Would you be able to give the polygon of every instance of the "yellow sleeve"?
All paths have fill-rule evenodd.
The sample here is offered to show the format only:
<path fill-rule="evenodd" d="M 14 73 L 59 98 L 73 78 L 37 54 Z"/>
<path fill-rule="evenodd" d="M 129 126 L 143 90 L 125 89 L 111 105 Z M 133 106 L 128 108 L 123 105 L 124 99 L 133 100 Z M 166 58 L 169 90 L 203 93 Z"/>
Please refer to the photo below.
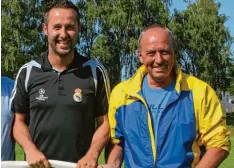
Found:
<path fill-rule="evenodd" d="M 221 103 L 220 102 L 214 90 L 209 86 L 207 86 L 205 91 L 204 98 L 202 99 L 200 107 L 201 107 L 201 114 L 198 121 L 199 125 L 200 138 L 199 139 L 200 145 L 204 145 L 207 149 L 211 148 L 216 147 L 223 149 L 229 152 L 231 147 L 230 144 L 230 140 L 229 135 L 230 133 L 227 128 L 226 123 L 226 117 L 222 109 Z"/>
<path fill-rule="evenodd" d="M 116 136 L 116 131 L 120 132 L 120 130 L 117 130 L 117 124 L 118 124 L 115 116 L 117 109 L 117 108 L 116 104 L 118 100 L 117 100 L 118 98 L 116 94 L 117 93 L 116 88 L 114 88 L 111 94 L 109 104 L 108 117 L 110 126 L 111 134 L 111 142 L 114 144 L 119 144 L 120 142 L 120 141 Z"/>

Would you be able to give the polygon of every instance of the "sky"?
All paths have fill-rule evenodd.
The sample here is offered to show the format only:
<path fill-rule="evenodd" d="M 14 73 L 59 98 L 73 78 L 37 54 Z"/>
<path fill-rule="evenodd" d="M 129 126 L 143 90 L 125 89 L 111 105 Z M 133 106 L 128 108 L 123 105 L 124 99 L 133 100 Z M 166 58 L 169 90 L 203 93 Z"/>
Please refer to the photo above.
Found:
<path fill-rule="evenodd" d="M 215 0 L 216 3 L 221 3 L 221 8 L 220 6 L 219 13 L 221 14 L 225 14 L 228 18 L 228 19 L 225 24 L 225 25 L 229 30 L 232 37 L 234 37 L 234 0 Z M 172 6 L 170 8 L 171 12 L 175 10 L 173 9 L 181 10 L 179 11 L 186 9 L 188 4 L 184 3 L 184 0 L 172 0 Z M 231 47 L 231 49 L 234 56 L 234 42 Z M 193 2 L 196 0 L 190 0 Z"/>
<path fill-rule="evenodd" d="M 225 14 L 228 18 L 228 19 L 225 24 L 225 25 L 229 30 L 232 37 L 234 37 L 234 0 L 213 0 L 217 3 L 221 3 L 221 8 L 220 6 L 219 13 L 221 14 Z M 172 12 L 175 10 L 173 9 L 181 10 L 185 10 L 187 8 L 187 4 L 183 1 L 185 0 L 172 0 L 172 6 L 170 7 L 170 11 Z M 232 52 L 234 58 L 234 42 L 231 47 Z M 75 3 L 78 1 L 76 0 L 71 0 Z M 195 2 L 195 0 L 190 0 L 191 2 Z"/>

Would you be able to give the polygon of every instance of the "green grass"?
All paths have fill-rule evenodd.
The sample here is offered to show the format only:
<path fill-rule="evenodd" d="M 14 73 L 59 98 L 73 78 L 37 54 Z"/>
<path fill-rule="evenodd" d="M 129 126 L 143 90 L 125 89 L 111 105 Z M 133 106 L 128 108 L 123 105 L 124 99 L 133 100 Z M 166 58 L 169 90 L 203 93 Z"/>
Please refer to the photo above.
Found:
<path fill-rule="evenodd" d="M 230 168 L 234 167 L 234 126 L 229 126 L 229 130 L 231 131 L 231 137 L 230 135 L 231 143 L 231 151 L 228 157 L 219 167 L 222 168 Z M 24 160 L 24 153 L 20 146 L 18 145 L 16 145 L 16 160 Z M 100 156 L 99 160 L 99 164 L 105 164 L 104 155 L 103 151 L 102 154 Z"/>
<path fill-rule="evenodd" d="M 21 161 L 24 160 L 24 153 L 22 148 L 17 144 L 16 143 L 15 149 L 16 155 L 16 159 L 17 161 Z"/>
<path fill-rule="evenodd" d="M 233 168 L 234 166 L 234 126 L 229 126 L 229 130 L 231 131 L 230 140 L 231 138 L 231 150 L 229 155 L 227 159 L 226 157 L 226 160 L 218 167 L 223 168 Z"/>

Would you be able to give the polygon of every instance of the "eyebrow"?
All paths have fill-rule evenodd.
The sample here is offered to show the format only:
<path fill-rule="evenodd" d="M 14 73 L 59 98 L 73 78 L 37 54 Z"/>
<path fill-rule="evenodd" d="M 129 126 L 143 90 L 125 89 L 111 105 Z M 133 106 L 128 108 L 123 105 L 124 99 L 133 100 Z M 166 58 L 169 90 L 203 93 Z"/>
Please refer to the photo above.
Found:
<path fill-rule="evenodd" d="M 63 25 L 64 24 L 58 23 L 57 23 L 53 25 L 53 27 L 58 26 L 63 26 Z M 69 26 L 73 26 L 74 28 L 75 24 L 69 23 L 70 24 L 65 24 L 64 26 L 66 27 Z"/>
<path fill-rule="evenodd" d="M 146 52 L 154 52 L 158 50 L 155 49 L 146 49 Z"/>

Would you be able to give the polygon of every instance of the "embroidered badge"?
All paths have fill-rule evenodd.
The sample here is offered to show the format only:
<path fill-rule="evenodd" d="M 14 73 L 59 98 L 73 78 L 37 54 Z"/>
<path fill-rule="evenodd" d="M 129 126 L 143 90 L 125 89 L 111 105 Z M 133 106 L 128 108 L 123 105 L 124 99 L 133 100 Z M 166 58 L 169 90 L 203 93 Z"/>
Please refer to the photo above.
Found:
<path fill-rule="evenodd" d="M 79 88 L 77 88 L 73 91 L 75 92 L 73 96 L 73 99 L 77 102 L 81 102 L 82 100 L 82 90 Z"/>
<path fill-rule="evenodd" d="M 44 95 L 45 93 L 45 89 L 41 88 L 39 91 L 39 96 L 35 98 L 38 100 L 43 101 L 44 101 L 49 98 Z"/>

